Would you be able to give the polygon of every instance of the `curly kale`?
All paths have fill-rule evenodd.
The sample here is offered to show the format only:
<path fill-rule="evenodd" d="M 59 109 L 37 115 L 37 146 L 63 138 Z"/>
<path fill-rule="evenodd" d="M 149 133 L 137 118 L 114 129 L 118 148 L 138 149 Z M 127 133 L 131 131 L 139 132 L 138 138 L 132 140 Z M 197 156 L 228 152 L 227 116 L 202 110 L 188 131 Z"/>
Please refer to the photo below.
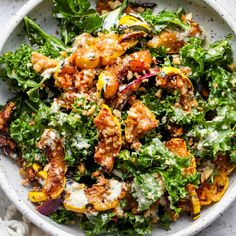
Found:
<path fill-rule="evenodd" d="M 29 46 L 25 44 L 21 45 L 15 52 L 8 52 L 4 54 L 0 57 L 1 77 L 7 81 L 11 86 L 12 90 L 15 92 L 19 91 L 27 94 L 30 100 L 38 103 L 41 97 L 40 95 L 40 91 L 46 81 L 50 79 L 50 77 L 42 77 L 34 71 L 32 66 L 31 59 L 32 52 L 35 51 L 54 58 L 60 57 L 60 51 L 64 50 L 66 49 L 62 42 L 57 38 L 46 33 L 35 23 L 26 16 L 24 19 L 28 38 L 34 48 Z"/>
<path fill-rule="evenodd" d="M 59 208 L 58 210 L 50 215 L 50 218 L 59 224 L 71 224 L 77 217 L 77 216 L 74 212 L 68 211 L 67 210 L 63 208 Z"/>
<path fill-rule="evenodd" d="M 96 128 L 93 123 L 94 116 L 97 114 L 98 106 L 93 102 L 88 102 L 84 95 L 80 95 L 74 102 L 72 110 L 70 112 L 62 111 L 60 105 L 55 102 L 49 108 L 45 105 L 41 105 L 37 115 L 38 119 L 47 123 L 51 127 L 57 129 L 60 133 L 64 141 L 66 155 L 65 159 L 70 166 L 74 166 L 80 161 L 86 159 L 93 154 L 95 146 L 97 142 L 98 138 L 98 133 Z M 94 106 L 94 112 L 92 116 L 88 116 L 84 113 L 92 108 Z"/>
<path fill-rule="evenodd" d="M 188 176 L 183 176 L 182 169 L 190 165 L 190 158 L 179 157 L 169 151 L 167 147 L 158 138 L 154 138 L 150 143 L 142 146 L 140 151 L 134 151 L 122 150 L 119 155 L 117 162 L 123 162 L 127 164 L 126 167 L 129 166 L 131 167 L 130 175 L 134 177 L 134 195 L 140 199 L 140 197 L 143 201 L 139 200 L 141 209 L 145 209 L 150 204 L 156 201 L 156 197 L 160 197 L 163 192 L 167 191 L 171 204 L 172 209 L 176 210 L 177 213 L 180 210 L 173 205 L 180 199 L 187 196 L 186 186 L 189 182 L 196 185 L 198 184 L 199 176 L 197 172 L 192 174 Z M 165 187 L 156 187 L 156 189 L 159 189 L 158 193 L 151 196 L 157 196 L 153 199 L 148 199 L 150 188 L 151 184 L 147 182 L 147 174 L 150 178 L 150 180 L 154 178 L 155 174 L 159 174 L 162 178 Z M 123 165 L 116 164 L 119 171 L 119 167 L 123 168 Z M 125 170 L 120 169 L 122 173 Z M 158 185 L 158 181 L 154 184 Z M 147 173 L 145 174 L 139 174 L 141 173 Z M 131 176 L 126 176 L 129 178 Z M 161 182 L 159 180 L 159 185 Z"/>
<path fill-rule="evenodd" d="M 206 111 L 212 115 L 211 119 L 202 120 L 202 122 L 194 125 L 191 130 L 188 134 L 188 136 L 193 138 L 196 142 L 193 148 L 194 153 L 198 156 L 204 158 L 208 157 L 215 158 L 216 154 L 220 152 L 223 153 L 232 153 L 234 149 L 234 144 L 236 129 L 235 123 L 236 121 L 236 106 L 235 101 L 236 97 L 235 84 L 235 75 L 218 66 L 219 67 L 211 68 L 206 71 L 207 79 L 209 82 L 210 91 L 208 99 L 205 106 Z"/>
<path fill-rule="evenodd" d="M 22 109 L 21 113 L 10 125 L 10 135 L 13 140 L 17 143 L 23 158 L 28 164 L 31 164 L 37 162 L 44 164 L 46 160 L 44 155 L 42 151 L 36 145 L 40 138 L 43 132 L 44 128 L 43 124 L 38 120 L 36 118 L 36 114 L 31 112 L 33 111 L 32 110 L 28 110 L 25 105 Z"/>
<path fill-rule="evenodd" d="M 191 68 L 192 73 L 189 78 L 199 81 L 200 78 L 205 75 L 205 71 L 210 67 L 214 68 L 216 66 L 220 66 L 225 67 L 232 62 L 232 49 L 230 44 L 231 34 L 224 39 L 215 42 L 211 44 L 206 48 L 203 47 L 203 41 L 199 38 L 191 38 L 189 42 L 185 46 L 181 48 L 180 52 L 181 60 L 181 65 L 187 66 Z"/>
<path fill-rule="evenodd" d="M 152 230 L 152 226 L 148 218 L 141 215 L 135 215 L 131 213 L 127 212 L 123 217 L 118 217 L 112 212 L 105 212 L 103 213 L 99 213 L 98 215 L 81 218 L 80 223 L 81 228 L 85 230 L 87 236 L 110 234 L 115 235 L 131 235 L 129 236 L 135 235 L 140 236 L 150 234 Z"/>

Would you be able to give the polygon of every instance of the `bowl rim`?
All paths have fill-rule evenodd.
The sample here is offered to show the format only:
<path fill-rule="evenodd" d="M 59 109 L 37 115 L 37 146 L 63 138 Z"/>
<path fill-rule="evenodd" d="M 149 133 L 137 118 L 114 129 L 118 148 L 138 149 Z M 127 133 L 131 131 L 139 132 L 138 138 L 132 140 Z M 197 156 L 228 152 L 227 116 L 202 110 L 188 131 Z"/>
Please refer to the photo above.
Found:
<path fill-rule="evenodd" d="M 24 202 L 21 199 L 16 193 L 9 183 L 7 179 L 1 166 L 1 157 L 0 159 L 0 186 L 5 195 L 11 200 L 19 211 L 34 224 L 44 231 L 52 235 L 73 236 L 73 234 L 66 232 L 42 218 L 38 216 L 37 212 L 33 210 Z M 227 190 L 227 196 L 220 201 L 216 210 L 207 215 L 207 217 L 200 218 L 196 223 L 189 226 L 177 232 L 168 236 L 188 236 L 193 235 L 199 232 L 205 228 L 209 225 L 229 207 L 236 198 L 236 183 L 234 183 L 229 192 Z M 0 39 L 0 53 L 4 45 L 9 37 L 24 17 L 38 5 L 45 0 L 30 0 L 24 4 L 10 20 L 5 28 L 2 33 Z M 236 35 L 236 22 L 233 20 L 231 15 L 224 7 L 219 1 L 213 0 L 200 0 L 205 3 L 219 15 L 228 25 Z"/>

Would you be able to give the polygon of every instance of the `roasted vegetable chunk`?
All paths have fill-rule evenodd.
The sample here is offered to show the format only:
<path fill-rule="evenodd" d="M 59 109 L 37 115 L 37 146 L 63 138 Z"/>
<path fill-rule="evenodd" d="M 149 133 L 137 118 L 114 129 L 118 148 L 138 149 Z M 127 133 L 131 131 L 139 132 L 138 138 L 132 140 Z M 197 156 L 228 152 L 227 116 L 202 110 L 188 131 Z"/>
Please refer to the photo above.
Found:
<path fill-rule="evenodd" d="M 122 5 L 122 1 L 116 0 L 99 0 L 96 5 L 96 9 L 99 14 L 103 14 L 113 10 Z"/>
<path fill-rule="evenodd" d="M 47 167 L 47 176 L 46 183 L 43 187 L 41 192 L 29 192 L 29 197 L 30 201 L 35 202 L 39 202 L 44 201 L 50 199 L 55 199 L 59 197 L 63 191 L 65 186 L 65 178 L 66 166 L 64 160 L 64 149 L 56 131 L 52 129 L 46 129 L 44 132 L 38 145 L 40 148 L 45 150 L 47 159 L 49 163 Z"/>
<path fill-rule="evenodd" d="M 199 218 L 200 216 L 200 212 L 201 208 L 200 201 L 198 196 L 194 185 L 190 184 L 188 184 L 187 187 L 187 189 L 189 193 L 191 209 L 191 212 L 193 220 L 195 220 Z"/>
<path fill-rule="evenodd" d="M 117 207 L 121 199 L 125 196 L 126 192 L 126 188 L 125 183 L 118 181 L 114 179 L 106 179 L 101 176 L 98 179 L 98 183 L 93 185 L 92 187 L 88 188 L 83 184 L 79 184 L 75 182 L 71 184 L 67 184 L 64 205 L 67 210 L 72 211 L 79 213 L 83 213 L 91 211 L 106 211 Z"/>
<path fill-rule="evenodd" d="M 151 65 L 153 61 L 152 57 L 149 51 L 145 50 L 142 50 L 138 52 L 135 52 L 129 55 L 124 57 L 106 68 L 99 76 L 98 82 L 97 85 L 98 96 L 99 98 L 103 94 L 106 99 L 110 99 L 114 98 L 118 91 L 119 87 L 119 86 L 126 76 L 130 73 L 132 77 L 134 72 L 140 73 L 148 71 L 151 67 Z"/>
<path fill-rule="evenodd" d="M 114 208 L 118 206 L 119 202 L 125 195 L 126 191 L 125 184 L 114 179 L 112 179 L 108 180 L 102 177 L 100 177 L 98 183 L 93 185 L 92 187 L 85 190 L 87 196 L 89 200 L 89 203 L 91 203 L 93 207 L 96 211 L 105 211 Z"/>
<path fill-rule="evenodd" d="M 146 71 L 148 71 L 151 67 L 151 65 L 153 61 L 151 54 L 148 50 L 140 50 L 142 51 L 135 52 L 130 55 L 125 57 L 124 60 L 124 64 L 126 64 L 132 72 L 136 72 L 140 73 Z"/>
<path fill-rule="evenodd" d="M 229 179 L 228 175 L 224 171 L 220 171 L 218 175 L 214 177 L 213 183 L 203 182 L 197 190 L 198 196 L 199 197 L 201 206 L 205 206 L 209 205 L 213 202 L 218 202 L 223 196 L 228 187 Z"/>
<path fill-rule="evenodd" d="M 88 203 L 88 199 L 85 193 L 86 186 L 83 184 L 81 184 L 74 182 L 71 184 L 66 183 L 66 187 L 65 191 L 66 191 L 64 202 L 64 207 L 69 211 L 71 211 L 79 213 L 85 213 L 86 211 L 86 206 L 89 202 Z"/>
<path fill-rule="evenodd" d="M 59 62 L 57 60 L 49 58 L 50 57 L 44 56 L 44 55 L 37 52 L 32 52 L 31 62 L 33 66 L 34 71 L 38 73 L 42 73 L 48 69 L 57 67 L 59 64 Z"/>
<path fill-rule="evenodd" d="M 213 182 L 206 182 L 202 183 L 197 191 L 198 195 L 200 199 L 200 202 L 202 206 L 210 205 L 213 202 L 218 202 L 223 196 L 228 187 L 229 182 L 229 178 L 228 175 L 232 172 L 235 167 L 229 161 L 229 157 L 228 159 L 227 155 L 223 155 L 219 154 L 216 159 L 214 163 L 216 170 L 216 176 L 214 176 Z"/>
<path fill-rule="evenodd" d="M 100 66 L 105 66 L 111 64 L 115 59 L 123 54 L 126 50 L 123 45 L 119 44 L 119 35 L 115 33 L 102 34 L 100 33 L 97 37 L 93 37 L 88 34 L 83 34 L 79 36 L 81 38 L 77 38 L 75 44 L 77 47 L 75 51 L 68 59 L 71 63 L 79 68 L 84 69 L 91 69 Z"/>
<path fill-rule="evenodd" d="M 111 172 L 112 171 L 116 155 L 118 154 L 121 148 L 122 144 L 121 133 L 121 129 L 120 124 L 118 120 L 112 113 L 108 106 L 104 105 L 103 105 L 101 110 L 97 116 L 94 120 L 94 123 L 99 131 L 99 142 L 95 152 L 94 158 L 97 163 L 99 164 L 109 172 Z"/>
<path fill-rule="evenodd" d="M 0 129 L 1 133 L 3 131 L 7 131 L 10 120 L 12 115 L 15 108 L 15 104 L 12 102 L 8 102 L 0 112 Z"/>
<path fill-rule="evenodd" d="M 104 95 L 105 100 L 106 99 L 110 99 L 113 98 L 116 94 L 118 90 L 119 86 L 119 82 L 118 77 L 112 70 L 105 70 L 99 75 L 98 84 L 97 82 L 97 87 L 98 97 L 101 97 L 102 91 Z"/>
<path fill-rule="evenodd" d="M 84 69 L 79 71 L 74 65 L 71 65 L 67 63 L 59 70 L 59 72 L 54 74 L 55 81 L 55 85 L 60 88 L 61 88 L 65 91 L 71 91 L 80 92 L 78 91 L 86 92 L 92 87 L 94 78 L 95 78 L 96 73 L 95 69 Z"/>
<path fill-rule="evenodd" d="M 165 67 L 161 69 L 159 74 L 156 78 L 156 86 L 161 86 L 159 87 L 177 90 L 179 90 L 181 97 L 180 101 L 184 111 L 190 111 L 192 107 L 196 106 L 197 105 L 195 100 L 193 97 L 193 86 L 191 82 L 184 73 L 180 70 L 176 68 L 172 67 Z"/>
<path fill-rule="evenodd" d="M 132 106 L 128 112 L 128 116 L 126 121 L 125 136 L 126 140 L 128 143 L 132 143 L 137 142 L 139 138 L 140 138 L 149 131 L 157 127 L 158 123 L 153 113 L 143 104 L 139 101 L 136 101 Z"/>
<path fill-rule="evenodd" d="M 0 112 L 0 148 L 3 152 L 4 154 L 9 155 L 13 158 L 15 157 L 16 149 L 17 149 L 16 144 L 10 137 L 8 133 L 8 127 L 13 113 L 15 108 L 15 103 L 11 102 L 8 102 L 3 108 Z"/>
<path fill-rule="evenodd" d="M 151 26 L 146 22 L 144 20 L 137 17 L 133 15 L 127 15 L 127 14 L 123 16 L 119 19 L 118 26 L 120 31 L 131 32 L 133 31 L 138 32 L 144 32 L 149 33 L 151 30 Z"/>
<path fill-rule="evenodd" d="M 183 39 L 180 39 L 179 34 L 178 32 L 174 32 L 165 30 L 163 30 L 160 34 L 153 37 L 147 44 L 148 47 L 153 48 L 162 48 L 162 47 L 166 48 L 167 52 L 167 53 L 171 54 L 178 53 L 180 49 L 180 48 L 184 46 L 184 43 Z"/>

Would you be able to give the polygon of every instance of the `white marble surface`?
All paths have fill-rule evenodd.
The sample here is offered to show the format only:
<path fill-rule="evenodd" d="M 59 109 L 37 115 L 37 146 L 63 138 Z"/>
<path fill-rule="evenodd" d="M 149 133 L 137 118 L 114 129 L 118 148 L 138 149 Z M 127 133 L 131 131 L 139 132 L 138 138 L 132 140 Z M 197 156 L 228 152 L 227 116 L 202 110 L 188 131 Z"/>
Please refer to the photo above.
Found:
<path fill-rule="evenodd" d="M 236 201 L 230 208 L 213 223 L 200 233 L 196 236 L 231 236 L 236 235 Z M 7 22 L 16 12 L 23 4 L 27 2 L 27 0 L 0 0 L 0 29 L 5 26 Z M 236 20 L 236 0 L 215 0 L 221 3 L 223 7 L 230 12 L 232 16 L 232 20 Z M 9 200 L 6 198 L 0 190 L 0 216 L 4 216 L 6 209 L 10 204 Z M 39 235 L 45 235 L 44 233 L 32 226 L 32 230 L 30 231 L 30 235 L 34 236 Z"/>

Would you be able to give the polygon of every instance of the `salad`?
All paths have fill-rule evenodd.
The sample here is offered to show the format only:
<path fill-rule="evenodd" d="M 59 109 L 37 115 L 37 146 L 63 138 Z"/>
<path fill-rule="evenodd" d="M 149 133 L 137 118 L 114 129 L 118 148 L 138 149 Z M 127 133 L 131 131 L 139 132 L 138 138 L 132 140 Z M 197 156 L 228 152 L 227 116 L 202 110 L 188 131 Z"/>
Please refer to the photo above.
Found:
<path fill-rule="evenodd" d="M 220 200 L 228 187 L 230 173 L 234 170 L 236 159 L 235 125 L 236 119 L 236 80 L 230 42 L 231 35 L 213 43 L 207 41 L 200 25 L 193 18 L 192 14 L 180 9 L 174 11 L 164 10 L 157 13 L 152 10 L 159 8 L 154 4 L 139 4 L 132 1 L 97 1 L 96 9 L 92 9 L 88 0 L 53 0 L 53 16 L 58 19 L 60 27 L 60 38 L 48 34 L 28 17 L 24 17 L 25 31 L 30 44 L 23 44 L 13 52 L 7 52 L 0 57 L 1 76 L 9 85 L 14 96 L 0 109 L 0 148 L 5 155 L 15 160 L 19 166 L 24 185 L 29 186 L 28 198 L 40 213 L 49 217 L 60 224 L 78 224 L 89 235 L 111 234 L 116 235 L 146 235 L 151 233 L 155 226 L 168 230 L 172 221 L 176 221 L 184 214 L 188 214 L 195 221 L 200 215 L 201 209 Z"/>

